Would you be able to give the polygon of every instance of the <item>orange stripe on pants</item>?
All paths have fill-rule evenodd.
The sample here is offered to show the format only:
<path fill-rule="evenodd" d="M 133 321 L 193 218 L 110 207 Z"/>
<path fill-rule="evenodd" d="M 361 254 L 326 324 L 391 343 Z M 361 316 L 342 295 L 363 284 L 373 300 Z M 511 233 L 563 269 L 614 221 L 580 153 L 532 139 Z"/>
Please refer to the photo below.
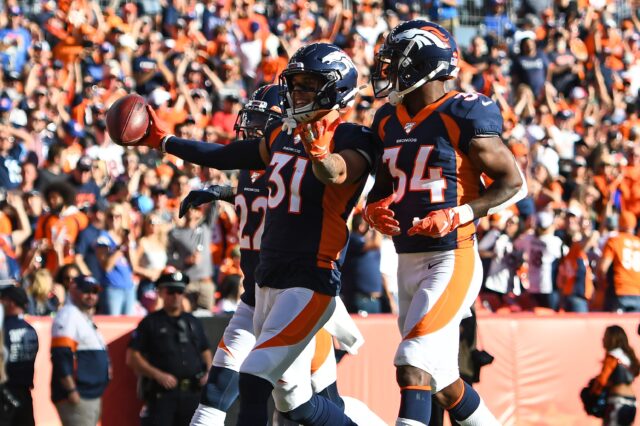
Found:
<path fill-rule="evenodd" d="M 315 337 L 315 352 L 311 364 L 311 373 L 313 374 L 318 371 L 328 357 L 331 352 L 333 342 L 331 334 L 323 328 L 319 330 Z"/>
<path fill-rule="evenodd" d="M 447 325 L 454 317 L 462 305 L 468 292 L 473 276 L 475 264 L 474 249 L 470 248 L 454 250 L 454 265 L 452 275 L 444 291 L 433 307 L 422 318 L 402 340 L 406 340 L 422 336 L 436 331 Z"/>
<path fill-rule="evenodd" d="M 300 342 L 308 335 L 318 322 L 319 318 L 323 315 L 332 299 L 331 296 L 314 292 L 312 298 L 298 315 L 279 333 L 270 339 L 259 345 L 254 349 L 282 346 L 291 346 Z"/>

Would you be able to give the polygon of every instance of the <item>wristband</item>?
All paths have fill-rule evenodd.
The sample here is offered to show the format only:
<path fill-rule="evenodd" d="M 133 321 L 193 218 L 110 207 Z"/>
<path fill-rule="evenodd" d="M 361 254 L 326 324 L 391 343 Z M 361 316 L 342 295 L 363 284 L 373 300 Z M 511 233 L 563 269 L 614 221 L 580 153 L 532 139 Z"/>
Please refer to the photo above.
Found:
<path fill-rule="evenodd" d="M 160 148 L 160 150 L 163 155 L 167 153 L 166 150 L 166 144 L 169 139 L 170 138 L 174 136 L 175 135 L 168 134 L 170 135 L 166 135 L 161 141 Z"/>
<path fill-rule="evenodd" d="M 468 204 L 463 204 L 465 205 L 455 207 L 453 210 L 458 214 L 460 226 L 470 222 L 474 220 L 474 213 L 472 209 Z"/>

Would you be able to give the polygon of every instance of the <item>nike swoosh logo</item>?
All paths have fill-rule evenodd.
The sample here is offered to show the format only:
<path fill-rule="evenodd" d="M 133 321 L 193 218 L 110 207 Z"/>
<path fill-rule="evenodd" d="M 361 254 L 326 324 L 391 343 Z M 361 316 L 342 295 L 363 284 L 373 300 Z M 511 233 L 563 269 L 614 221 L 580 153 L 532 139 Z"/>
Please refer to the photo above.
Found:
<path fill-rule="evenodd" d="M 428 265 L 428 269 L 431 269 L 436 266 L 442 263 L 442 260 L 441 262 L 437 262 L 433 264 L 429 263 Z"/>
<path fill-rule="evenodd" d="M 481 102 L 483 106 L 487 106 L 493 103 L 492 101 L 481 101 Z"/>

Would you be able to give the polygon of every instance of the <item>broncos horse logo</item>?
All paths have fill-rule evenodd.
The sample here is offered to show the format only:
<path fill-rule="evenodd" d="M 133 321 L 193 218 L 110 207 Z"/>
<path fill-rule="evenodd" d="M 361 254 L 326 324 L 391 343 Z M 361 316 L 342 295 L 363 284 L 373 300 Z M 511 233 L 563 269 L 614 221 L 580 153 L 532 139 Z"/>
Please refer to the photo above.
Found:
<path fill-rule="evenodd" d="M 336 63 L 340 63 L 345 66 L 347 71 L 351 69 L 355 68 L 355 66 L 351 59 L 343 52 L 337 50 L 330 53 L 322 58 L 322 62 L 328 64 Z"/>
<path fill-rule="evenodd" d="M 395 35 L 394 38 L 398 40 L 410 40 L 418 44 L 418 49 L 431 44 L 443 49 L 450 49 L 451 47 L 447 36 L 437 29 L 432 27 L 423 27 L 421 28 L 414 28 L 406 30 Z"/>

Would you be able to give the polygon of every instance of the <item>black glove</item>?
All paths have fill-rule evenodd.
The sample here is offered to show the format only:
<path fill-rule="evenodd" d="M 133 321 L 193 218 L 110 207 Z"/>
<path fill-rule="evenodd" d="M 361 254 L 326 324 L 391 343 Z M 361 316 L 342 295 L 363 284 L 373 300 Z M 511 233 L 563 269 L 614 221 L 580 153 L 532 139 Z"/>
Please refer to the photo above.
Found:
<path fill-rule="evenodd" d="M 192 190 L 180 204 L 179 213 L 179 217 L 182 218 L 189 209 L 207 203 L 217 200 L 232 201 L 234 196 L 233 188 L 229 186 L 213 185 L 205 189 L 199 190 Z"/>

